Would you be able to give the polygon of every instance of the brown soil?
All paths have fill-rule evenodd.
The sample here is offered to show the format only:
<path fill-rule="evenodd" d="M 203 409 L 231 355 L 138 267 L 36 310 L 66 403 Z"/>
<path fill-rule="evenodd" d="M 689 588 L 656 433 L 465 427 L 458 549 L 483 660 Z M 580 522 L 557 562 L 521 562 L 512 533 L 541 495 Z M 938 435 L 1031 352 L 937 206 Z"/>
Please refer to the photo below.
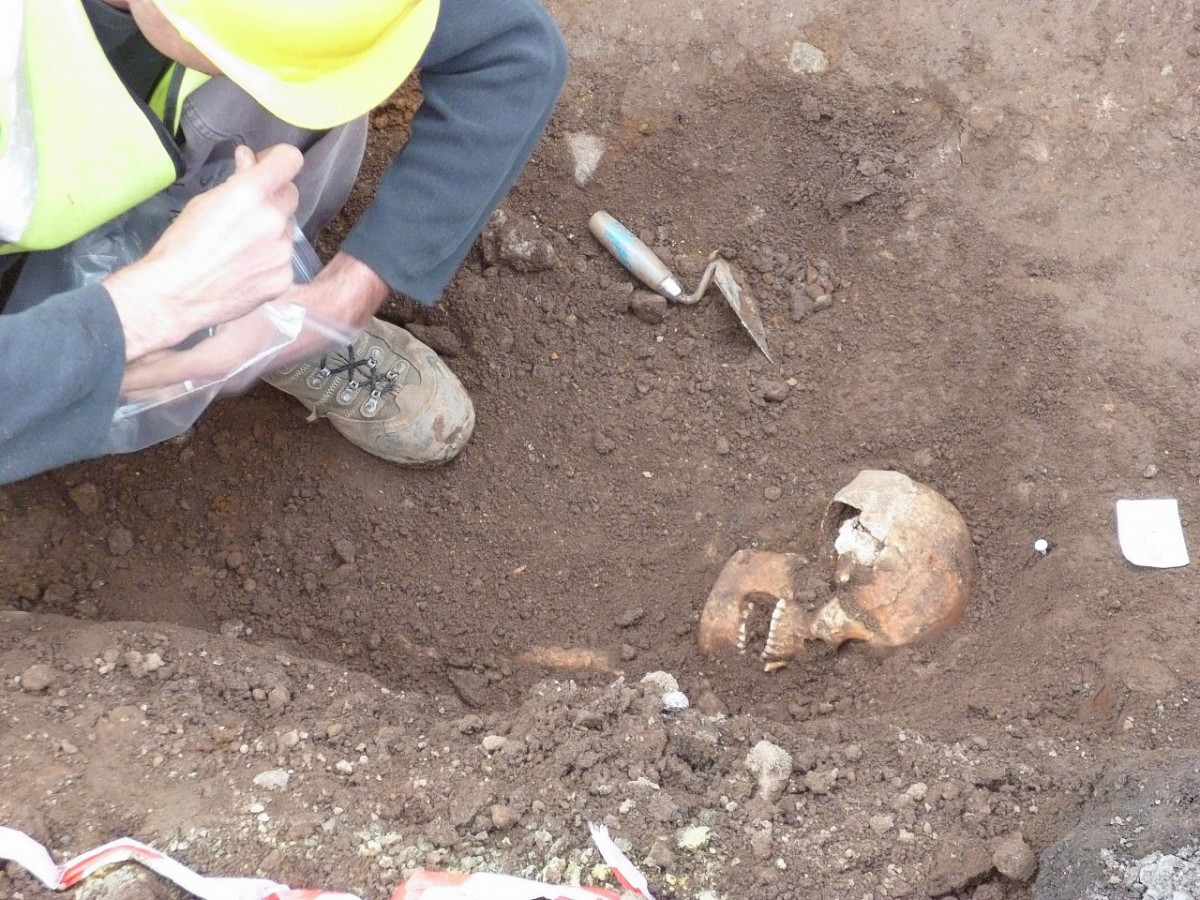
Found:
<path fill-rule="evenodd" d="M 439 471 L 400 471 L 355 450 L 267 387 L 213 408 L 188 440 L 90 463 L 0 490 L 0 609 L 0 823 L 24 828 L 65 856 L 128 833 L 202 868 L 380 896 L 416 864 L 500 870 L 557 880 L 593 876 L 585 822 L 607 821 L 664 897 L 1028 897 L 1033 889 L 990 868 L 995 840 L 1018 830 L 1040 855 L 1066 835 L 1114 764 L 1130 773 L 1199 742 L 1196 570 L 1140 571 L 1121 559 L 1112 512 L 1118 497 L 1177 496 L 1187 519 L 1200 502 L 1194 215 L 1200 41 L 1190 4 L 1014 5 L 826 0 L 795 10 L 777 0 L 619 5 L 563 0 L 552 4 L 574 53 L 573 77 L 541 150 L 503 207 L 556 251 L 553 268 L 527 273 L 475 251 L 434 311 L 399 303 L 388 311 L 442 350 L 477 402 L 478 432 L 460 460 Z M 818 521 L 832 494 L 862 468 L 897 468 L 945 493 L 967 518 L 978 552 L 977 584 L 963 622 L 935 642 L 887 654 L 819 647 L 770 677 L 750 658 L 702 659 L 694 641 L 700 608 L 725 559 L 738 547 L 793 551 L 812 559 L 809 588 L 828 591 Z M 763 311 L 775 364 L 760 355 L 715 293 L 652 324 L 629 313 L 633 282 L 586 232 L 588 216 L 604 207 L 648 239 L 692 288 L 709 251 L 721 249 L 745 270 Z M 794 771 L 781 799 L 758 797 L 744 758 L 764 738 L 791 752 Z M 354 215 L 403 135 L 403 116 L 380 116 Z M 582 131 L 608 146 L 591 182 L 577 185 L 567 139 Z M 658 669 L 675 675 L 693 708 L 665 715 L 640 677 Z M 797 39 L 823 49 L 830 71 L 799 75 L 787 63 Z M 17 870 L 0 868 L 0 897 L 47 897 Z M 55 678 L 46 692 L 22 691 L 18 676 L 40 662 Z M 254 775 L 281 766 L 293 774 L 285 792 L 254 787 Z M 678 828 L 710 826 L 703 850 L 678 849 Z M 833 305 L 814 310 L 806 286 L 832 288 Z M 158 881 L 143 882 L 145 897 L 173 896 Z"/>

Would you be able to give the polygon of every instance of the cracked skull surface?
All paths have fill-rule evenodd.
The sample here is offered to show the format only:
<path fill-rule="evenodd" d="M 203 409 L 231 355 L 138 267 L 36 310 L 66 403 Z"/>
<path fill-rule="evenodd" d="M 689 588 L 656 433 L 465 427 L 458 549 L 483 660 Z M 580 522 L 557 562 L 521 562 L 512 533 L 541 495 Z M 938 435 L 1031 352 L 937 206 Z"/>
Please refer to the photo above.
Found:
<path fill-rule="evenodd" d="M 737 551 L 722 571 L 703 609 L 699 633 L 700 648 L 708 653 L 748 650 L 750 625 L 758 597 L 766 597 L 773 607 L 761 656 L 768 672 L 783 666 L 803 649 L 805 641 L 817 638 L 835 646 L 852 639 L 878 647 L 897 647 L 934 635 L 958 621 L 970 591 L 974 562 L 971 539 L 964 520 L 951 503 L 932 489 L 898 472 L 867 470 L 836 494 L 825 515 L 822 528 L 833 549 L 833 598 L 816 610 L 796 596 L 796 575 L 805 562 L 796 554 L 749 550 Z"/>

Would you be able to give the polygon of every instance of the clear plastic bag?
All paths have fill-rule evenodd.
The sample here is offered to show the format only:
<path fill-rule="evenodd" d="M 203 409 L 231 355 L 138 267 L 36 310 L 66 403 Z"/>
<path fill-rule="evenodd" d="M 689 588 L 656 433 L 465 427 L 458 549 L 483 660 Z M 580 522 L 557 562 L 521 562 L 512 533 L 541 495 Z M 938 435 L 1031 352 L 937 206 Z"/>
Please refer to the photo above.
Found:
<path fill-rule="evenodd" d="M 128 454 L 179 435 L 192 426 L 217 396 L 245 390 L 259 375 L 280 367 L 280 356 L 292 345 L 302 346 L 313 355 L 332 345 L 350 343 L 354 338 L 342 329 L 319 322 L 303 306 L 277 300 L 262 305 L 242 318 L 197 332 L 173 348 L 130 364 L 105 452 Z M 116 270 L 141 259 L 180 212 L 180 202 L 163 193 L 153 197 L 60 250 L 76 287 L 100 281 Z M 297 226 L 294 232 L 293 268 L 296 282 L 310 282 L 322 266 L 311 244 Z"/>

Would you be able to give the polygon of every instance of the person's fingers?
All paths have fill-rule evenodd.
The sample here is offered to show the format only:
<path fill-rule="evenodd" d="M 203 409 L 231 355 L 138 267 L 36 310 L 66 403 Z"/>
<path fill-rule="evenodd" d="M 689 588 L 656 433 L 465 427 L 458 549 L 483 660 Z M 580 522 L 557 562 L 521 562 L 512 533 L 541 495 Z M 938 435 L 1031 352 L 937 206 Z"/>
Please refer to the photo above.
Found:
<path fill-rule="evenodd" d="M 250 206 L 268 205 L 288 219 L 287 230 L 290 235 L 290 219 L 295 213 L 299 204 L 299 192 L 293 181 L 303 164 L 303 155 L 296 147 L 285 144 L 278 144 L 266 149 L 255 157 L 248 147 L 238 147 L 234 154 L 239 154 L 244 150 L 251 160 L 245 167 L 240 167 L 231 180 Z"/>
<path fill-rule="evenodd" d="M 244 171 L 246 175 L 261 185 L 264 190 L 271 191 L 291 182 L 299 173 L 303 163 L 303 155 L 299 149 L 289 144 L 277 144 L 258 154 L 256 162 Z"/>
<path fill-rule="evenodd" d="M 234 150 L 235 171 L 240 172 L 245 171 L 255 164 L 257 158 L 252 149 L 245 145 L 238 145 Z"/>

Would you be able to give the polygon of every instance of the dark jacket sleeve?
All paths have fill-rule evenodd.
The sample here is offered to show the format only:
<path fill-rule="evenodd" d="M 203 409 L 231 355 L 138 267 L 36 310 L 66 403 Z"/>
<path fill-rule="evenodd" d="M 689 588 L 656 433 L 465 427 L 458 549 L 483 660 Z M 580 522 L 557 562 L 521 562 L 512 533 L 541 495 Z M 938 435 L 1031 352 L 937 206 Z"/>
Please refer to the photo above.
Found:
<path fill-rule="evenodd" d="M 5 402 L 0 405 L 0 485 L 76 461 L 104 454 L 124 370 L 125 342 L 118 314 L 106 290 L 98 284 L 55 295 L 24 311 L 0 315 L 0 383 L 5 389 Z"/>
<path fill-rule="evenodd" d="M 423 103 L 414 117 L 411 136 L 381 180 L 375 199 L 349 234 L 341 249 L 368 264 L 394 289 L 422 303 L 434 304 L 492 212 L 499 204 L 530 157 L 548 121 L 567 74 L 567 52 L 559 30 L 539 0 L 443 0 L 435 34 L 420 63 Z"/>

